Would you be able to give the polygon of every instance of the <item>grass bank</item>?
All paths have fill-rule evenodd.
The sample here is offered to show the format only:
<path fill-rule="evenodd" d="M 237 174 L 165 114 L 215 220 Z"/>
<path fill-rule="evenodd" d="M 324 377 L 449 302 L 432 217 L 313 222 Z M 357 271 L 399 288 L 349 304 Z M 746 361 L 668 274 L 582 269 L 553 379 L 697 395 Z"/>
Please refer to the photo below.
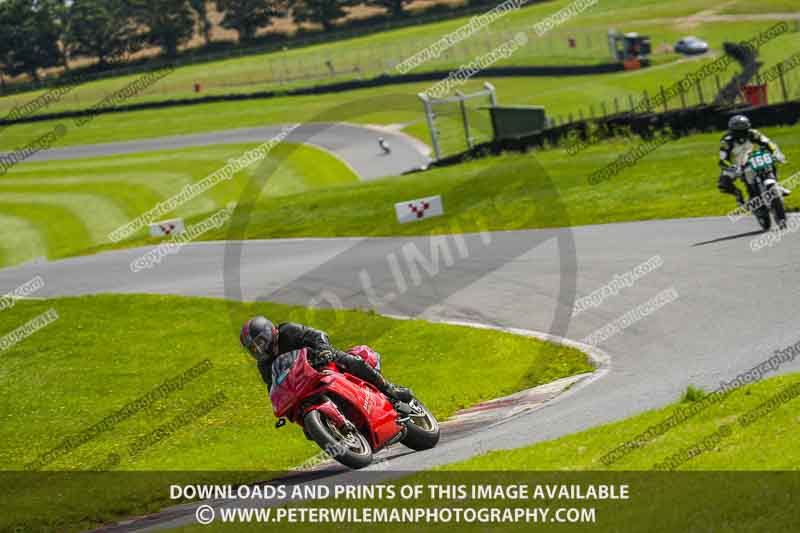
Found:
<path fill-rule="evenodd" d="M 213 479 L 225 483 L 247 481 L 289 468 L 320 452 L 295 426 L 276 430 L 266 391 L 253 361 L 238 346 L 238 329 L 246 318 L 258 312 L 279 320 L 303 321 L 327 331 L 337 347 L 368 343 L 383 354 L 383 371 L 391 380 L 411 386 L 440 419 L 460 408 L 561 377 L 591 370 L 584 354 L 576 350 L 494 331 L 391 319 L 360 311 L 320 311 L 269 303 L 242 303 L 211 299 L 168 296 L 106 296 L 20 301 L 0 314 L 0 330 L 8 332 L 53 307 L 59 319 L 2 353 L 0 373 L 4 384 L 4 399 L 0 404 L 0 470 L 16 470 L 100 421 L 208 359 L 205 369 L 176 390 L 149 403 L 71 452 L 57 455 L 41 476 L 21 473 L 3 486 L 12 492 L 3 497 L 7 512 L 0 513 L 0 530 L 13 529 L 24 516 L 28 531 L 45 526 L 62 532 L 159 507 L 168 497 L 157 472 L 195 472 L 195 479 Z M 226 401 L 207 411 L 197 412 L 197 405 L 222 393 Z M 171 428 L 165 438 L 152 442 L 145 437 L 166 424 Z M 91 479 L 79 472 L 104 468 L 118 473 Z M 484 368 L 492 368 L 492 379 L 486 379 Z M 174 422 L 193 412 L 181 425 Z M 151 445 L 140 447 L 143 438 Z"/>
<path fill-rule="evenodd" d="M 702 401 L 702 394 L 687 394 L 682 401 L 664 408 L 646 412 L 632 418 L 520 449 L 493 452 L 441 468 L 456 471 L 485 470 L 495 471 L 544 470 L 612 470 L 627 471 L 650 470 L 657 465 L 668 464 L 672 470 L 742 471 L 797 470 L 800 463 L 800 446 L 790 436 L 796 432 L 798 425 L 796 397 L 800 391 L 800 374 L 795 373 L 769 379 L 739 388 L 720 401 L 712 403 L 693 417 L 608 465 L 600 460 L 608 453 L 647 430 L 665 421 L 683 409 L 690 408 L 693 402 Z"/>
<path fill-rule="evenodd" d="M 719 133 L 711 133 L 669 142 L 601 184 L 589 185 L 587 177 L 632 148 L 639 140 L 602 142 L 572 157 L 561 149 L 491 157 L 447 168 L 359 183 L 346 166 L 332 156 L 312 148 L 279 145 L 271 159 L 210 190 L 173 212 L 191 223 L 198 222 L 231 201 L 253 202 L 248 218 L 234 218 L 235 232 L 229 226 L 204 233 L 200 239 L 314 237 L 406 235 L 571 226 L 641 220 L 724 215 L 735 206 L 732 198 L 716 190 Z M 110 246 L 106 235 L 180 190 L 186 183 L 198 180 L 219 168 L 227 158 L 240 154 L 247 147 L 226 145 L 119 157 L 19 165 L 0 181 L 0 226 L 11 238 L 0 248 L 2 264 L 9 265 L 40 256 L 56 258 L 108 249 L 158 243 L 141 231 L 132 238 Z M 411 224 L 397 225 L 393 204 L 428 195 L 442 195 L 446 215 Z M 790 163 L 779 169 L 783 179 L 800 170 L 800 144 L 796 127 L 764 129 L 785 151 Z M 790 211 L 800 208 L 796 195 L 786 199 Z M 247 181 L 254 180 L 254 193 L 242 194 Z M 734 228 L 757 227 L 747 217 Z"/>
<path fill-rule="evenodd" d="M 588 176 L 635 146 L 636 142 L 614 141 L 600 143 L 575 156 L 568 156 L 563 149 L 507 155 L 419 173 L 319 191 L 312 197 L 294 195 L 276 199 L 267 198 L 255 203 L 248 219 L 234 219 L 236 237 L 249 238 L 419 235 L 442 233 L 571 226 L 642 220 L 724 215 L 736 207 L 732 197 L 720 194 L 716 186 L 719 133 L 693 136 L 669 142 L 612 178 L 595 185 L 588 184 Z M 410 224 L 396 224 L 394 203 L 429 195 L 442 195 L 445 215 Z M 764 131 L 783 147 L 790 163 L 780 168 L 780 177 L 785 178 L 800 169 L 800 142 L 794 128 L 769 128 Z M 207 233 L 206 239 L 222 239 L 229 235 L 229 227 Z M 756 227 L 754 219 L 745 218 L 731 229 Z M 800 207 L 797 197 L 789 196 L 786 204 L 791 211 Z M 154 240 L 136 239 L 121 245 L 148 244 Z"/>
<path fill-rule="evenodd" d="M 205 147 L 79 160 L 52 161 L 20 164 L 0 180 L 0 232 L 9 236 L 0 246 L 0 266 L 11 265 L 38 257 L 59 258 L 107 242 L 108 233 L 180 191 L 183 187 L 201 180 L 224 165 L 228 159 L 238 157 L 253 145 L 217 145 Z M 358 179 L 346 164 L 328 153 L 310 146 L 280 144 L 267 156 L 284 161 L 261 194 L 273 198 L 341 185 L 357 183 Z M 243 184 L 260 171 L 255 165 L 176 209 L 173 216 L 191 217 L 217 210 L 240 197 Z"/>

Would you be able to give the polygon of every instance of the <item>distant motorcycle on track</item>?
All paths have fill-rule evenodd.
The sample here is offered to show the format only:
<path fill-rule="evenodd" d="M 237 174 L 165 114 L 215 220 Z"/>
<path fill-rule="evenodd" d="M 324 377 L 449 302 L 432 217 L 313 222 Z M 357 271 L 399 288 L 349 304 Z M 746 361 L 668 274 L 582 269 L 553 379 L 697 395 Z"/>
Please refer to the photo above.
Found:
<path fill-rule="evenodd" d="M 342 371 L 333 362 L 319 372 L 307 362 L 306 348 L 282 354 L 274 361 L 272 367 L 273 385 L 269 395 L 277 419 L 276 428 L 285 425 L 286 419 L 301 426 L 307 438 L 314 441 L 326 452 L 343 465 L 356 469 L 363 468 L 371 464 L 374 453 L 392 444 L 399 442 L 414 450 L 424 450 L 432 448 L 438 443 L 440 435 L 439 423 L 430 411 L 416 398 L 407 403 L 392 401 L 371 384 Z M 374 368 L 379 368 L 379 355 L 367 346 L 357 346 L 347 352 L 361 357 Z"/>

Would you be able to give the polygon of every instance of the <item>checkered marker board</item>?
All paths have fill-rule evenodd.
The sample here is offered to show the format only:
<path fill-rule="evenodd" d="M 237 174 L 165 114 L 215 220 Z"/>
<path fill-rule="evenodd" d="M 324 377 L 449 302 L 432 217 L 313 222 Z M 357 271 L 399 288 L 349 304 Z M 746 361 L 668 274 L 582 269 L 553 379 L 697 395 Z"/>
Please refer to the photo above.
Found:
<path fill-rule="evenodd" d="M 441 196 L 435 196 L 396 203 L 395 208 L 398 222 L 402 224 L 416 221 L 435 216 L 440 216 L 444 214 Z"/>
<path fill-rule="evenodd" d="M 175 234 L 183 233 L 185 230 L 183 219 L 177 218 L 173 219 L 149 224 L 149 234 L 151 237 L 168 236 Z"/>

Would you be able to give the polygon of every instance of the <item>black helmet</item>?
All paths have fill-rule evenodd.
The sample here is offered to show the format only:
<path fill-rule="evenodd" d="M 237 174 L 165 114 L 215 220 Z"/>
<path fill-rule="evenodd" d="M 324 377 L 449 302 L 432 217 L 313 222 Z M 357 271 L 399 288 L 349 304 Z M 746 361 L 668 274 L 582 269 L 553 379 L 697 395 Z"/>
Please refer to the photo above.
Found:
<path fill-rule="evenodd" d="M 240 341 L 243 347 L 247 348 L 250 353 L 254 358 L 259 359 L 276 355 L 278 331 L 272 322 L 263 316 L 256 316 L 245 323 L 241 330 L 240 337 Z"/>
<path fill-rule="evenodd" d="M 751 127 L 751 123 L 747 117 L 743 115 L 735 115 L 729 120 L 728 125 L 729 130 L 737 137 L 744 137 Z"/>

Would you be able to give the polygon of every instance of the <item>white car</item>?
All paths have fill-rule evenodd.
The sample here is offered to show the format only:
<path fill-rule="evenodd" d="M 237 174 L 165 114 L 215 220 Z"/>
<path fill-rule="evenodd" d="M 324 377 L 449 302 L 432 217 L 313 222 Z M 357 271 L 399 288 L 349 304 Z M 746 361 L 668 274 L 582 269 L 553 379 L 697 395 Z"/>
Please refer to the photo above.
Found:
<path fill-rule="evenodd" d="M 709 49 L 708 43 L 696 37 L 690 36 L 681 39 L 677 42 L 674 48 L 675 51 L 686 55 L 694 55 L 706 53 Z"/>

